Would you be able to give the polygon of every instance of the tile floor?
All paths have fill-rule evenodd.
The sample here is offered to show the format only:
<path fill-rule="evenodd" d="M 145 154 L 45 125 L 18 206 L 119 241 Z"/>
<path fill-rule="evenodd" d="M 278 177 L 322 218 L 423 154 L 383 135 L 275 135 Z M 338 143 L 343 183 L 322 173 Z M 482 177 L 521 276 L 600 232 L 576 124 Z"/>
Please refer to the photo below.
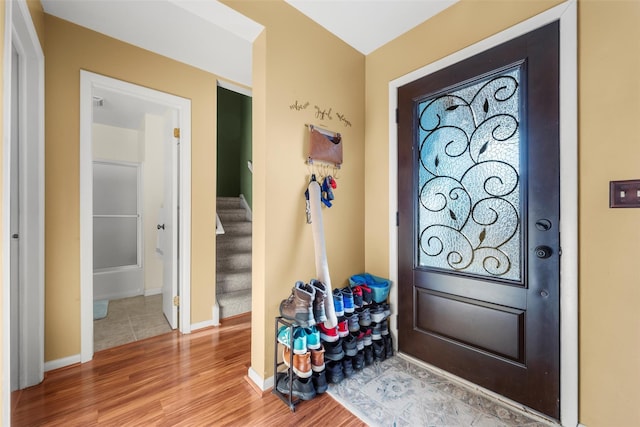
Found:
<path fill-rule="evenodd" d="M 149 296 L 139 296 L 109 301 L 107 317 L 94 321 L 94 351 L 98 351 L 162 334 L 170 332 L 171 329 L 162 311 L 162 294 Z"/>

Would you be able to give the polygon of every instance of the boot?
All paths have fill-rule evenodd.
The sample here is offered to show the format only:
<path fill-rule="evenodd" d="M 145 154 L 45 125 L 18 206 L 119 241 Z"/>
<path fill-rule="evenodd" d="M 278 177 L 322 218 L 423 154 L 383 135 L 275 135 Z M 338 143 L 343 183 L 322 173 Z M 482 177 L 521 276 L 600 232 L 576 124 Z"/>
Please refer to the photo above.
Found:
<path fill-rule="evenodd" d="M 317 323 L 321 323 L 327 321 L 327 318 L 325 310 L 324 301 L 327 295 L 326 286 L 322 282 L 312 279 L 310 282 L 311 287 L 315 288 L 315 296 L 313 302 L 313 311 L 315 319 Z"/>
<path fill-rule="evenodd" d="M 315 321 L 313 311 L 313 302 L 315 294 L 315 289 L 311 286 L 300 281 L 298 281 L 292 289 L 292 292 L 288 299 L 282 301 L 280 305 L 280 313 L 283 318 L 296 322 L 299 326 L 308 327 L 315 325 Z"/>

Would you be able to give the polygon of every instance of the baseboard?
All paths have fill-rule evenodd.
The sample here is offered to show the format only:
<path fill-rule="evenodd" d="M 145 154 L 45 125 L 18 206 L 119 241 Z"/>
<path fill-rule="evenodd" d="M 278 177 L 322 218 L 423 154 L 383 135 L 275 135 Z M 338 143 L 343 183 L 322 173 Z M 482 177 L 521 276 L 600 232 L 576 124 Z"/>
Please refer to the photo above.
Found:
<path fill-rule="evenodd" d="M 148 296 L 157 295 L 162 293 L 162 288 L 155 288 L 151 289 L 145 289 L 144 294 L 144 296 Z"/>
<path fill-rule="evenodd" d="M 71 356 L 67 357 L 50 361 L 44 363 L 44 370 L 45 372 L 65 367 L 75 364 L 81 363 L 81 354 Z"/>
<path fill-rule="evenodd" d="M 272 376 L 264 380 L 252 367 L 249 367 L 247 376 L 249 380 L 253 383 L 252 388 L 254 384 L 257 391 L 264 392 L 272 388 L 274 384 L 274 377 Z"/>
<path fill-rule="evenodd" d="M 191 324 L 191 332 L 195 331 L 196 330 L 203 329 L 209 327 L 217 326 L 219 325 L 215 325 L 213 320 L 208 320 L 206 321 L 200 322 L 193 324 Z"/>
<path fill-rule="evenodd" d="M 252 221 L 252 212 L 251 208 L 248 204 L 243 194 L 239 195 L 241 206 L 245 209 L 246 213 L 246 217 L 247 221 Z"/>

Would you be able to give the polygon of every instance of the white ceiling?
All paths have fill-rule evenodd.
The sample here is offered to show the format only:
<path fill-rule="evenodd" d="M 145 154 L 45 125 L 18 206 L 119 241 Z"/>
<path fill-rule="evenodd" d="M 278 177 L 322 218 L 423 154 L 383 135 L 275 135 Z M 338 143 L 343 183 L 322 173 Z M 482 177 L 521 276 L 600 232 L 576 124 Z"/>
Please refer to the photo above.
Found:
<path fill-rule="evenodd" d="M 42 0 L 44 12 L 114 38 L 215 74 L 228 81 L 251 87 L 251 75 L 252 43 L 264 27 L 216 0 Z M 459 0 L 284 0 L 289 4 L 362 53 L 368 54 L 453 4 Z M 128 108 L 129 114 L 120 114 L 120 120 L 115 116 L 107 116 L 107 108 L 95 116 L 102 115 L 101 121 L 106 124 L 115 123 L 133 114 L 131 100 L 122 99 L 122 108 Z M 118 98 L 101 93 L 110 109 L 118 112 Z"/>

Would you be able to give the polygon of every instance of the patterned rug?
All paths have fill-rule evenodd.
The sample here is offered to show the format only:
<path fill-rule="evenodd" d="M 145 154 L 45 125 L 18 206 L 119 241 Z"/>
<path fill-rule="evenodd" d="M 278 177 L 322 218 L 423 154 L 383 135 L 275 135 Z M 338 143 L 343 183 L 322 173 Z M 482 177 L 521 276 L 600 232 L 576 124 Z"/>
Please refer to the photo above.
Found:
<path fill-rule="evenodd" d="M 463 426 L 486 427 L 545 427 L 554 425 L 532 417 L 490 397 L 432 371 L 419 366 L 400 356 L 395 356 L 387 360 L 367 367 L 362 371 L 336 385 L 330 385 L 328 392 L 332 397 L 365 422 L 372 427 L 403 426 L 456 427 Z"/>

